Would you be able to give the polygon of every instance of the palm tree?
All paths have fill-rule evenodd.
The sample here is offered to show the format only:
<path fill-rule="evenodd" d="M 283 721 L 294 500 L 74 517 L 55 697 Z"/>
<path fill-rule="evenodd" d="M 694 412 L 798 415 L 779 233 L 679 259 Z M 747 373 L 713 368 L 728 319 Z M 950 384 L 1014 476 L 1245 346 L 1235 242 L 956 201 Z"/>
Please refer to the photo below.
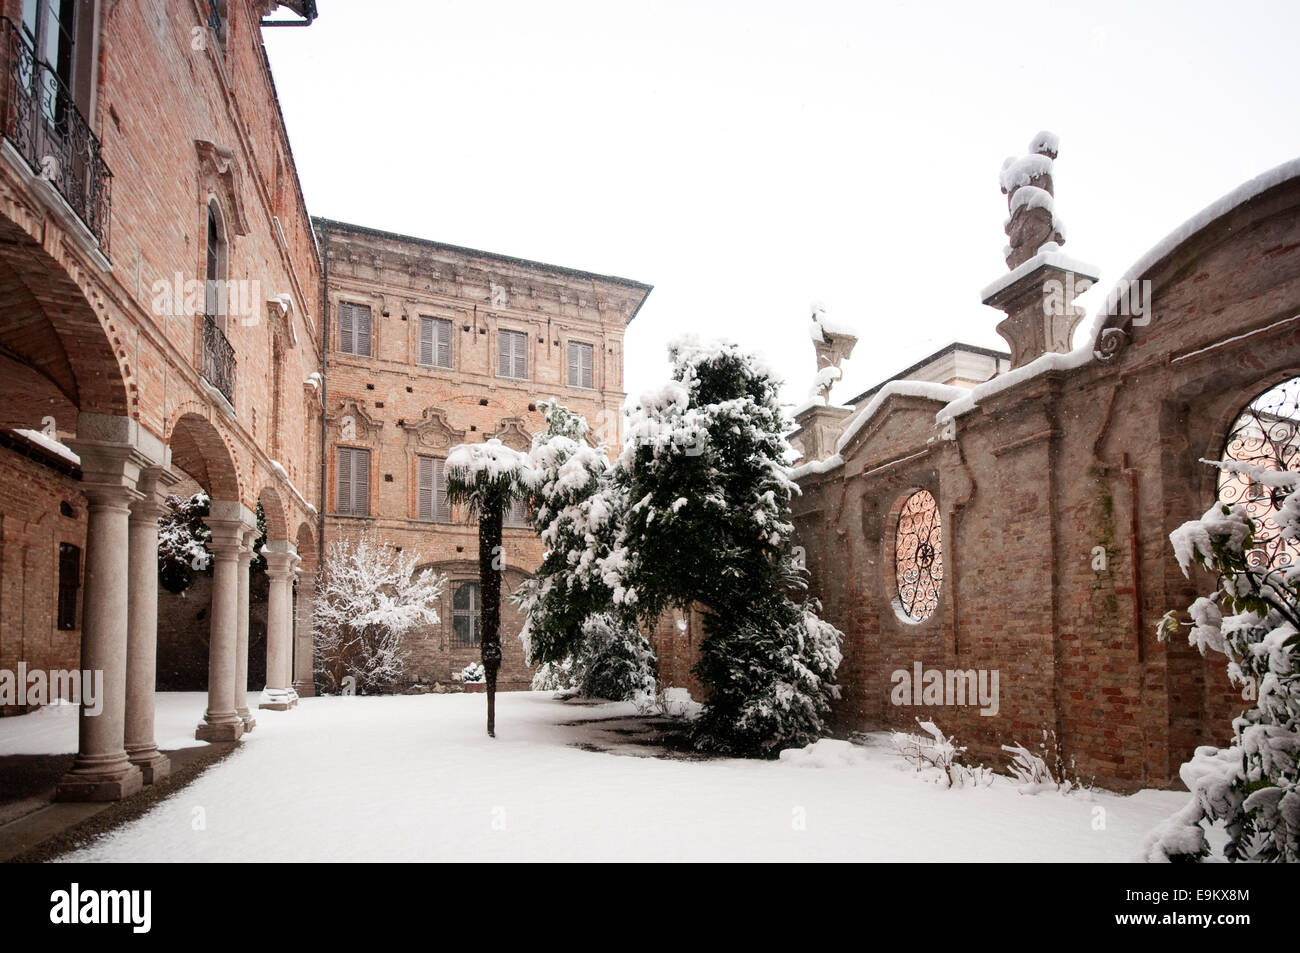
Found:
<path fill-rule="evenodd" d="M 447 458 L 447 496 L 450 502 L 465 505 L 471 518 L 476 518 L 479 526 L 479 566 L 481 593 L 481 656 L 486 679 L 488 736 L 495 737 L 495 699 L 496 681 L 502 658 L 499 627 L 500 617 L 500 592 L 504 555 L 501 544 L 503 516 L 512 503 L 527 496 L 532 472 L 526 455 L 504 446 L 495 438 L 480 444 L 463 444 L 453 447 Z"/>

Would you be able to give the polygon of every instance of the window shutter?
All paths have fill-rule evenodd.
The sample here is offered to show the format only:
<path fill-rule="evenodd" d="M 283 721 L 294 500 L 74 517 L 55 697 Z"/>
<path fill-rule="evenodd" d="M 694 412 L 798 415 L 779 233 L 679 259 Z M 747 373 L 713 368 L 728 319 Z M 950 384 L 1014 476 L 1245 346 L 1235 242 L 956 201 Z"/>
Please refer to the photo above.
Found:
<path fill-rule="evenodd" d="M 569 342 L 568 347 L 568 384 L 571 386 L 580 386 L 581 382 L 580 369 L 580 361 L 579 357 L 580 345 L 575 342 Z"/>
<path fill-rule="evenodd" d="M 501 331 L 498 335 L 498 376 L 506 377 L 511 376 L 512 368 L 512 336 L 511 332 Z"/>
<path fill-rule="evenodd" d="M 528 335 L 520 333 L 513 335 L 515 344 L 514 365 L 514 377 L 521 379 L 527 379 L 527 343 Z"/>
<path fill-rule="evenodd" d="M 435 322 L 433 318 L 426 316 L 419 316 L 419 342 L 418 363 L 424 365 L 434 365 L 434 330 Z"/>
<path fill-rule="evenodd" d="M 594 375 L 593 371 L 594 357 L 594 348 L 590 345 L 586 345 L 580 348 L 581 374 L 582 387 L 594 388 Z"/>
<path fill-rule="evenodd" d="M 350 515 L 351 511 L 352 489 L 352 451 L 347 448 L 338 448 L 336 456 L 337 484 L 337 492 L 336 511 L 343 515 Z"/>
<path fill-rule="evenodd" d="M 352 305 L 347 302 L 340 302 L 338 311 L 339 317 L 339 350 L 344 353 L 354 353 L 355 344 Z"/>
<path fill-rule="evenodd" d="M 435 513 L 435 517 L 438 521 L 451 522 L 451 511 L 447 493 L 447 483 L 445 469 L 445 461 L 440 459 L 433 459 L 433 478 Z"/>
<path fill-rule="evenodd" d="M 368 450 L 353 450 L 352 485 L 352 515 L 369 516 L 369 484 L 370 454 Z"/>
<path fill-rule="evenodd" d="M 452 368 L 451 340 L 452 336 L 452 321 L 444 319 L 440 319 L 435 322 L 435 326 L 437 335 L 436 344 L 435 362 L 439 367 Z"/>
<path fill-rule="evenodd" d="M 423 520 L 433 520 L 435 516 L 434 496 L 435 488 L 435 462 L 433 458 L 420 455 L 417 459 L 418 480 L 417 499 L 417 518 Z"/>
<path fill-rule="evenodd" d="M 371 311 L 368 305 L 356 306 L 355 339 L 356 347 L 354 353 L 363 356 L 371 356 Z"/>

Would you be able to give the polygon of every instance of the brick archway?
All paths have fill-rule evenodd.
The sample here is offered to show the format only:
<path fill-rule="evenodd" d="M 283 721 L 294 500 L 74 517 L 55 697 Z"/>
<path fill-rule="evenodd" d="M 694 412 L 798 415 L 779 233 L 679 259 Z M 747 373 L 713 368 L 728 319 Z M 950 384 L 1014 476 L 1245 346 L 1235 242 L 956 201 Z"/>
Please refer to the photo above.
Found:
<path fill-rule="evenodd" d="M 69 410 L 112 416 L 134 416 L 134 385 L 121 336 L 106 315 L 104 302 L 96 294 L 94 303 L 81 288 L 87 277 L 73 261 L 54 258 L 15 222 L 0 214 L 0 355 L 31 370 L 40 380 L 41 394 L 67 417 Z M 65 420 L 55 413 L 59 433 L 76 433 L 75 415 Z M 29 414 L 6 399 L 7 416 Z M 40 427 L 40 419 L 14 422 L 25 426 Z M 12 381 L 3 393 L 20 391 Z"/>
<path fill-rule="evenodd" d="M 259 492 L 257 499 L 262 506 L 268 542 L 274 540 L 290 540 L 288 521 L 284 504 L 278 492 L 272 486 L 264 486 Z"/>
<path fill-rule="evenodd" d="M 239 475 L 235 457 L 223 436 L 207 418 L 195 412 L 184 412 L 175 419 L 168 434 L 167 441 L 171 448 L 173 466 L 187 473 L 200 484 L 213 500 L 242 501 Z"/>

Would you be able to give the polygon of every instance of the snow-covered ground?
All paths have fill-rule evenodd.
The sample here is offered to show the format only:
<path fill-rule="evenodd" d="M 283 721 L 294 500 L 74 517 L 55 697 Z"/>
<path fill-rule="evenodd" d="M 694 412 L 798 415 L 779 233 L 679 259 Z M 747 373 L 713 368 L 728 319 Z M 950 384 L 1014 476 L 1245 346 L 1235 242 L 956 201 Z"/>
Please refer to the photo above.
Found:
<path fill-rule="evenodd" d="M 913 772 L 888 746 L 828 745 L 818 756 L 774 762 L 669 760 L 627 745 L 625 754 L 584 750 L 574 743 L 615 743 L 620 736 L 570 722 L 633 715 L 631 705 L 568 705 L 545 693 L 510 693 L 498 697 L 498 739 L 484 736 L 485 696 L 478 694 L 304 699 L 293 712 L 257 711 L 258 726 L 236 752 L 148 813 L 71 857 L 90 861 L 459 860 L 655 860 L 1130 861 L 1138 858 L 1144 834 L 1187 801 L 1186 793 L 1145 791 L 1128 798 L 1105 793 L 1023 796 L 1001 776 L 989 788 L 943 789 Z M 75 751 L 76 709 L 63 707 L 0 721 L 0 754 Z M 191 741 L 205 698 L 199 693 L 159 695 L 158 736 L 164 747 Z"/>

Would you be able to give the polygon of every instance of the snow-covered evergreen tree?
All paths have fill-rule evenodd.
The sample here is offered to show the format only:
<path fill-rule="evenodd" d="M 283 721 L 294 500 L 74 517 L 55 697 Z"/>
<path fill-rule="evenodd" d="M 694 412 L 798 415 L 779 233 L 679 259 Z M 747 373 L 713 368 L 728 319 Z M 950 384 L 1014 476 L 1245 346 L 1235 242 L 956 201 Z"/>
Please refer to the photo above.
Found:
<path fill-rule="evenodd" d="M 165 502 L 170 512 L 159 520 L 159 583 L 171 593 L 181 593 L 191 584 L 196 573 L 205 572 L 210 568 L 211 556 L 205 545 L 212 537 L 204 519 L 209 513 L 210 500 L 206 492 L 201 490 L 190 497 L 168 496 Z"/>
<path fill-rule="evenodd" d="M 444 578 L 428 571 L 417 572 L 415 553 L 399 553 L 367 532 L 355 540 L 337 539 L 329 545 L 314 610 L 313 627 L 316 633 L 315 672 L 321 684 L 329 691 L 340 691 L 345 677 L 353 676 L 357 692 L 368 694 L 391 692 L 402 679 L 409 654 L 406 639 L 415 627 L 438 623 L 437 601 L 443 589 Z"/>
<path fill-rule="evenodd" d="M 1244 506 L 1216 504 L 1201 519 L 1187 522 L 1169 536 L 1185 576 L 1194 563 L 1218 575 L 1218 590 L 1189 606 L 1190 623 L 1182 623 L 1172 611 L 1161 620 L 1160 633 L 1163 640 L 1189 625 L 1189 642 L 1203 653 L 1213 651 L 1226 655 L 1229 680 L 1243 688 L 1243 704 L 1254 702 L 1233 722 L 1234 738 L 1228 749 L 1200 746 L 1179 773 L 1193 794 L 1189 805 L 1150 834 L 1146 847 L 1148 860 L 1199 860 L 1209 855 L 1205 825 L 1222 823 L 1229 838 L 1223 852 L 1228 860 L 1300 861 L 1300 565 L 1277 567 L 1248 558 L 1259 530 Z M 1217 465 L 1287 494 L 1276 516 L 1282 542 L 1292 547 L 1300 545 L 1300 473 L 1227 462 Z"/>
<path fill-rule="evenodd" d="M 521 634 L 528 663 L 539 667 L 535 684 L 538 688 L 572 690 L 586 695 L 624 701 L 640 692 L 655 691 L 655 661 L 653 652 L 634 621 L 609 614 L 613 593 L 600 568 L 618 534 L 627 501 L 621 487 L 611 480 L 607 448 L 587 443 L 588 425 L 583 418 L 557 403 L 543 403 L 548 428 L 535 436 L 528 462 L 533 473 L 530 498 L 534 526 L 547 549 L 541 565 L 513 596 L 526 616 Z"/>
<path fill-rule="evenodd" d="M 797 488 L 785 471 L 792 452 L 783 435 L 788 426 L 778 403 L 778 383 L 757 358 L 730 344 L 705 345 L 690 337 L 669 346 L 674 378 L 661 389 L 643 395 L 630 423 L 628 439 L 612 475 L 630 503 L 618 539 L 599 563 L 616 608 L 650 626 L 668 607 L 698 604 L 705 613 L 705 634 L 696 671 L 709 693 L 706 707 L 693 726 L 695 742 L 702 749 L 740 755 L 775 756 L 779 749 L 806 745 L 825 733 L 824 717 L 839 689 L 832 683 L 840 660 L 841 632 L 818 618 L 818 604 L 794 599 L 807 587 L 790 554 L 789 503 Z"/>
<path fill-rule="evenodd" d="M 451 502 L 465 505 L 471 517 L 477 518 L 479 525 L 479 563 L 481 602 L 481 657 L 485 673 L 487 700 L 487 734 L 495 738 L 495 699 L 496 681 L 502 657 L 499 634 L 501 577 L 504 566 L 504 551 L 502 547 L 502 525 L 504 513 L 514 500 L 527 498 L 533 477 L 525 455 L 505 446 L 496 438 L 481 444 L 462 444 L 452 448 L 446 461 L 447 495 Z"/>

